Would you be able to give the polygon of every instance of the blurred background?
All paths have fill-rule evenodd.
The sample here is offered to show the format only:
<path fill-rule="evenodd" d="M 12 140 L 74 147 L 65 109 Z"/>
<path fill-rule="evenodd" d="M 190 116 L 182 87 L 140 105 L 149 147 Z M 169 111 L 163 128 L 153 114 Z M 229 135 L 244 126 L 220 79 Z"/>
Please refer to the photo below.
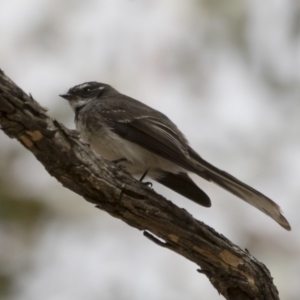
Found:
<path fill-rule="evenodd" d="M 193 177 L 211 197 L 213 205 L 210 209 L 200 207 L 154 182 L 154 189 L 226 236 L 242 248 L 246 248 L 269 268 L 282 299 L 299 300 L 300 256 L 299 184 L 300 172 L 300 98 L 300 2 L 296 0 L 259 1 L 219 0 L 62 0 L 0 0 L 0 68 L 27 93 L 31 93 L 38 102 L 49 109 L 49 114 L 70 128 L 74 128 L 72 112 L 66 101 L 58 97 L 73 85 L 92 80 L 108 83 L 120 91 L 153 107 L 168 115 L 186 135 L 192 145 L 204 158 L 266 194 L 280 205 L 291 224 L 293 231 L 287 232 L 265 215 L 212 184 Z M 197 266 L 178 255 L 157 246 L 148 240 L 137 230 L 95 208 L 80 197 L 60 185 L 26 149 L 0 131 L 0 300 L 60 300 L 99 299 L 114 300 L 223 299 L 211 285 L 206 277 L 196 272 Z"/>

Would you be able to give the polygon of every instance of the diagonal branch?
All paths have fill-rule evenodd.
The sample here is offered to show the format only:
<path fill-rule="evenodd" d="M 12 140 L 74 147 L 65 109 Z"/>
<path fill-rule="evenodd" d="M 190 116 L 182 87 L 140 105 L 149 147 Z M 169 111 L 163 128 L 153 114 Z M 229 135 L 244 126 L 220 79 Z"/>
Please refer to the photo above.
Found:
<path fill-rule="evenodd" d="M 82 196 L 97 207 L 122 220 L 131 226 L 144 231 L 144 235 L 157 244 L 178 253 L 201 267 L 200 272 L 206 275 L 214 287 L 227 299 L 279 299 L 278 292 L 273 283 L 272 278 L 267 268 L 248 253 L 244 251 L 203 223 L 195 219 L 185 210 L 181 209 L 129 175 L 116 165 L 105 160 L 93 152 L 88 146 L 80 141 L 76 131 L 72 131 L 48 116 L 45 111 L 31 96 L 26 94 L 0 71 L 0 125 L 5 133 L 11 138 L 15 138 L 33 154 L 42 163 L 46 170 L 67 188 Z"/>

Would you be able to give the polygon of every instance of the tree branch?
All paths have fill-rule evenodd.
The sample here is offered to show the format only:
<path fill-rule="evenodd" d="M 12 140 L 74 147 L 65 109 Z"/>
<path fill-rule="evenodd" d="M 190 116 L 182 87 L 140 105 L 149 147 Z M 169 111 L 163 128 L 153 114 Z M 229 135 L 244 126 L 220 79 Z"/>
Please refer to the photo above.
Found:
<path fill-rule="evenodd" d="M 227 299 L 279 299 L 278 292 L 266 267 L 252 256 L 203 223 L 195 219 L 185 210 L 181 209 L 129 175 L 114 164 L 107 161 L 93 152 L 88 145 L 81 142 L 76 131 L 72 131 L 48 116 L 45 109 L 40 106 L 31 96 L 26 94 L 0 71 L 0 124 L 4 132 L 11 138 L 15 138 L 33 154 L 42 163 L 46 170 L 67 188 L 75 192 L 111 215 L 122 220 L 131 226 L 144 231 L 144 235 L 158 245 L 171 250 L 183 256 L 201 267 L 200 272 L 206 275 L 214 287 Z"/>

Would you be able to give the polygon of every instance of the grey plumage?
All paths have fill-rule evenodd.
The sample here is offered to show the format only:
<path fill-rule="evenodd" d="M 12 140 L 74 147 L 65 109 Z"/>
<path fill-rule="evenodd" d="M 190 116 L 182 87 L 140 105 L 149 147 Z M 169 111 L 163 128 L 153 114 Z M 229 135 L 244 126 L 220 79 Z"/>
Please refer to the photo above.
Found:
<path fill-rule="evenodd" d="M 204 160 L 190 147 L 187 140 L 174 123 L 163 114 L 138 101 L 120 93 L 108 85 L 96 82 L 87 82 L 71 88 L 68 93 L 60 96 L 68 100 L 75 113 L 75 123 L 84 140 L 90 144 L 93 150 L 100 154 L 105 158 L 112 161 L 124 158 L 123 164 L 128 172 L 136 176 L 140 176 L 148 170 L 148 176 L 199 204 L 206 206 L 211 206 L 208 196 L 192 181 L 186 172 L 192 172 L 207 180 L 215 183 L 267 214 L 287 230 L 292 229 L 282 214 L 278 205 L 267 197 L 229 174 L 215 167 Z"/>

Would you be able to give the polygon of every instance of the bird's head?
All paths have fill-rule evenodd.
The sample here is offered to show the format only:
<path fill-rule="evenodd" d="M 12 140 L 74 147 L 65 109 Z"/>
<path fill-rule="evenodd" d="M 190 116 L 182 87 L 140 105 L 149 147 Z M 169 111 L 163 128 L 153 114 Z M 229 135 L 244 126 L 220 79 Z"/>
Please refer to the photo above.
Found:
<path fill-rule="evenodd" d="M 61 94 L 60 96 L 65 99 L 69 101 L 69 103 L 75 112 L 76 108 L 81 107 L 93 100 L 98 99 L 109 97 L 114 95 L 118 92 L 113 88 L 109 85 L 103 83 L 95 82 L 87 82 L 75 86 L 69 89 L 67 93 L 65 94 Z"/>

